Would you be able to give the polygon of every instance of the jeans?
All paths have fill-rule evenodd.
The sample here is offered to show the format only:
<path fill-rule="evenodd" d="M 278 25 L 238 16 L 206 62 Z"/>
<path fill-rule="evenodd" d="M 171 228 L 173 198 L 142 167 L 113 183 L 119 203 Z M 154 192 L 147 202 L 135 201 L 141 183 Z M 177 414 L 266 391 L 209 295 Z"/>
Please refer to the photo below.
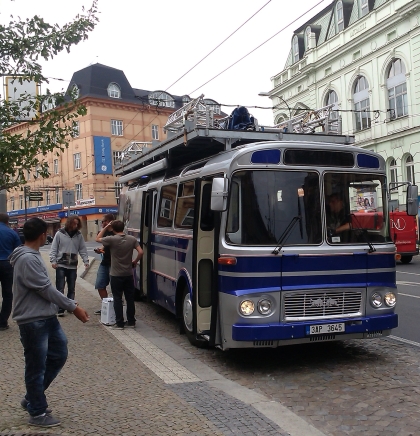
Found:
<path fill-rule="evenodd" d="M 13 278 L 13 268 L 10 263 L 6 260 L 0 260 L 0 280 L 2 292 L 2 298 L 3 300 L 0 313 L 0 327 L 6 327 L 12 310 L 12 306 L 13 296 L 12 292 Z"/>
<path fill-rule="evenodd" d="M 100 264 L 98 268 L 96 281 L 95 284 L 95 289 L 106 289 L 107 286 L 110 282 L 110 275 L 109 277 L 110 266 L 106 265 Z"/>
<path fill-rule="evenodd" d="M 116 324 L 119 326 L 124 326 L 124 319 L 122 299 L 123 293 L 126 299 L 127 309 L 126 313 L 127 315 L 127 320 L 129 324 L 135 324 L 135 310 L 134 295 L 135 291 L 133 279 L 132 275 L 128 276 L 110 276 L 111 288 L 113 296 L 113 300 L 114 308 L 116 319 Z"/>
<path fill-rule="evenodd" d="M 61 370 L 65 364 L 68 354 L 67 343 L 67 339 L 56 316 L 46 319 L 19 325 L 20 333 L 20 339 L 24 349 L 25 365 L 25 377 L 26 393 L 25 397 L 29 403 L 27 409 L 30 415 L 35 416 L 44 413 L 48 405 L 46 400 L 45 391 Z"/>
<path fill-rule="evenodd" d="M 56 268 L 56 287 L 60 292 L 64 294 L 65 281 L 67 284 L 67 298 L 74 300 L 75 294 L 75 286 L 77 275 L 77 269 L 72 269 L 61 267 Z"/>

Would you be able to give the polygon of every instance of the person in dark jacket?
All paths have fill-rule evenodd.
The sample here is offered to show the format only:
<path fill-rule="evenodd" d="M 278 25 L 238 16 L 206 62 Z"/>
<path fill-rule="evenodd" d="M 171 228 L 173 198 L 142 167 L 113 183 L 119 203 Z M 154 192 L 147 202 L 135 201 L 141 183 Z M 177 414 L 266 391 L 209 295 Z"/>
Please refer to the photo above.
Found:
<path fill-rule="evenodd" d="M 52 416 L 46 400 L 45 392 L 64 366 L 68 354 L 67 339 L 56 316 L 58 307 L 64 308 L 75 315 L 83 324 L 89 320 L 88 313 L 74 301 L 66 297 L 52 285 L 45 265 L 38 249 L 45 244 L 47 227 L 46 222 L 38 218 L 31 218 L 24 225 L 25 244 L 16 248 L 10 256 L 10 262 L 14 268 L 13 283 L 14 302 L 13 307 L 13 319 L 19 325 L 20 339 L 24 349 L 26 393 L 20 405 L 30 413 L 29 425 L 40 427 L 52 427 L 60 425 L 60 421 Z"/>
<path fill-rule="evenodd" d="M 12 309 L 13 293 L 12 294 L 13 274 L 13 268 L 7 259 L 15 248 L 21 245 L 21 241 L 17 233 L 9 227 L 9 216 L 5 213 L 0 213 L 0 280 L 2 292 L 2 302 L 0 314 L 0 332 L 9 329 L 8 322 Z"/>
<path fill-rule="evenodd" d="M 56 269 L 56 286 L 59 291 L 64 293 L 65 282 L 67 281 L 67 298 L 74 299 L 75 294 L 75 285 L 77 276 L 78 254 L 82 257 L 86 270 L 89 266 L 89 260 L 86 245 L 83 236 L 80 231 L 82 225 L 80 217 L 76 215 L 70 215 L 67 219 L 64 229 L 60 229 L 55 235 L 51 248 L 50 255 L 50 261 L 54 269 Z M 64 316 L 64 309 L 61 308 L 58 313 L 58 316 Z"/>

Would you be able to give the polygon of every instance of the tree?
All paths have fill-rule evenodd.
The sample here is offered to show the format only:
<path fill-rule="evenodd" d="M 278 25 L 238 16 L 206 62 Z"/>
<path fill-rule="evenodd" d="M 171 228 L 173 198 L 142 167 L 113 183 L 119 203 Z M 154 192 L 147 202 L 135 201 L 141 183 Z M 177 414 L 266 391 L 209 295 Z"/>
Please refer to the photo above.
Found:
<path fill-rule="evenodd" d="M 48 163 L 42 158 L 50 152 L 61 153 L 68 145 L 68 140 L 74 133 L 74 121 L 80 116 L 86 114 L 86 108 L 77 102 L 77 96 L 71 92 L 40 95 L 36 96 L 24 93 L 14 103 L 0 98 L 0 190 L 9 189 L 26 183 L 26 176 L 28 172 L 36 171 L 40 177 L 47 178 L 49 174 Z M 93 30 L 98 21 L 97 0 L 93 0 L 92 7 L 78 15 L 70 22 L 62 26 L 49 24 L 38 16 L 24 20 L 12 18 L 7 26 L 0 25 L 0 76 L 12 76 L 17 85 L 33 80 L 40 84 L 49 82 L 43 75 L 41 66 L 38 62 L 41 58 L 48 60 L 64 50 L 70 52 L 71 47 L 88 38 L 88 34 Z"/>

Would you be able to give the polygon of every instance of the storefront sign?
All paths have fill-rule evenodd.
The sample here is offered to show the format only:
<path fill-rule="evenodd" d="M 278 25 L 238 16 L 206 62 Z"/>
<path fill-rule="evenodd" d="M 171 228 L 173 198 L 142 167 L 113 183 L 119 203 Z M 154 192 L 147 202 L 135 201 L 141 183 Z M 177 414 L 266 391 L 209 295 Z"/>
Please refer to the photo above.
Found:
<path fill-rule="evenodd" d="M 75 200 L 75 206 L 72 207 L 89 206 L 95 205 L 95 199 L 93 198 L 94 199 L 90 199 L 82 200 L 84 199 L 79 200 Z"/>
<path fill-rule="evenodd" d="M 94 147 L 95 169 L 95 174 L 112 174 L 112 165 L 111 142 L 110 137 L 98 136 L 93 136 Z"/>

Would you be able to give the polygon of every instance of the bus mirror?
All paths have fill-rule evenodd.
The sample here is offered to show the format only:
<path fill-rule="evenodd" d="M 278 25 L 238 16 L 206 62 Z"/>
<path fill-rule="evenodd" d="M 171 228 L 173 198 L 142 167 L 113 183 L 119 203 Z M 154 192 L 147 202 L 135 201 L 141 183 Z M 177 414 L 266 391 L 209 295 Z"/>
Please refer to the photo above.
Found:
<path fill-rule="evenodd" d="M 418 186 L 414 185 L 408 185 L 407 188 L 406 207 L 407 215 L 412 216 L 416 216 L 418 213 L 419 202 L 418 199 Z"/>
<path fill-rule="evenodd" d="M 211 210 L 216 211 L 223 211 L 227 209 L 228 184 L 228 180 L 225 178 L 214 178 L 212 183 L 211 200 Z"/>

